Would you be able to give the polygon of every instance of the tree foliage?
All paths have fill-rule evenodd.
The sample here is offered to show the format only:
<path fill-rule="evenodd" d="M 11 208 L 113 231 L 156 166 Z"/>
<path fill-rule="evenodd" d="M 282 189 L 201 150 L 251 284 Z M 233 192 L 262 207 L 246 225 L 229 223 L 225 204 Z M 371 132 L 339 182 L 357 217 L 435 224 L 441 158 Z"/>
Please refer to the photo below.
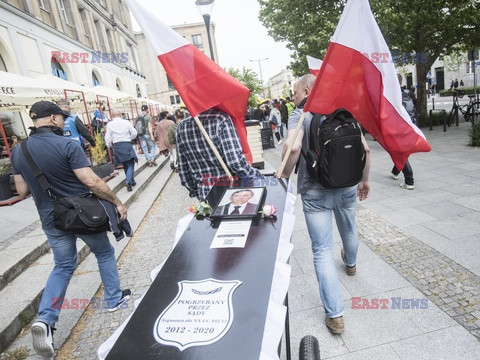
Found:
<path fill-rule="evenodd" d="M 376 19 L 391 50 L 406 53 L 427 54 L 428 61 L 416 64 L 419 85 L 425 81 L 425 77 L 436 58 L 449 55 L 460 46 L 463 50 L 480 47 L 480 36 L 478 36 L 480 24 L 480 0 L 370 0 L 371 7 Z M 296 76 L 308 72 L 306 55 L 323 58 L 347 0 L 260 0 L 260 19 L 275 40 L 286 42 L 288 48 L 294 52 L 291 68 Z M 426 111 L 426 94 L 423 86 L 419 86 L 419 99 L 418 106 L 421 111 Z"/>
<path fill-rule="evenodd" d="M 243 68 L 242 70 L 231 68 L 229 68 L 227 72 L 238 80 L 248 88 L 250 89 L 250 96 L 248 101 L 248 105 L 254 107 L 257 105 L 256 102 L 257 96 L 261 93 L 263 89 L 261 80 L 258 78 L 256 73 L 250 69 Z"/>

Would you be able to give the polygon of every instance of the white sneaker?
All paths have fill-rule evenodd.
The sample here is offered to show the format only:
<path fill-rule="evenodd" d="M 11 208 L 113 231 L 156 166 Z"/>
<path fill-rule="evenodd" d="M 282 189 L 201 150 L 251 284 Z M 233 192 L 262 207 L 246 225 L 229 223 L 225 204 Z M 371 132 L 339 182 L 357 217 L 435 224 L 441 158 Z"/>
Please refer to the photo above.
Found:
<path fill-rule="evenodd" d="M 54 356 L 53 337 L 53 328 L 46 324 L 38 321 L 32 325 L 31 330 L 33 341 L 33 347 L 37 354 L 50 358 Z"/>
<path fill-rule="evenodd" d="M 397 180 L 398 178 L 398 173 L 396 176 L 392 171 L 391 176 L 394 180 Z"/>
<path fill-rule="evenodd" d="M 280 140 L 279 142 L 278 140 L 278 145 L 282 144 L 282 140 Z"/>
<path fill-rule="evenodd" d="M 130 289 L 126 289 L 122 291 L 122 296 L 121 298 L 116 305 L 108 309 L 109 312 L 114 312 L 120 308 L 122 308 L 122 305 L 128 301 L 130 299 L 131 293 Z"/>
<path fill-rule="evenodd" d="M 405 183 L 401 183 L 403 184 L 400 184 L 400 187 L 404 189 L 411 190 L 415 189 L 414 188 L 414 185 L 409 185 Z"/>

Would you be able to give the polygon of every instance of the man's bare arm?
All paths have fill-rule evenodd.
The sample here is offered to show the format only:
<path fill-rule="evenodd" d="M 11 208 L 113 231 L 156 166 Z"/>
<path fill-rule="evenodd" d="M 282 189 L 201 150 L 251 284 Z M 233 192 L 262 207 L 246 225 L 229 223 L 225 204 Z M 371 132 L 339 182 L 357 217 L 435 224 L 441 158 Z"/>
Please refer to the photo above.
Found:
<path fill-rule="evenodd" d="M 113 192 L 103 180 L 96 175 L 90 167 L 86 167 L 78 169 L 73 170 L 78 179 L 92 191 L 96 195 L 100 198 L 108 201 L 112 203 L 116 206 L 120 216 L 121 221 L 127 219 L 127 209 L 117 196 Z"/>
<path fill-rule="evenodd" d="M 275 174 L 279 177 L 288 178 L 293 170 L 298 160 L 301 153 L 302 142 L 304 133 L 302 130 L 299 130 L 297 137 L 293 146 L 286 164 L 282 174 Z M 288 147 L 293 138 L 295 131 L 295 129 L 289 130 L 287 140 L 284 145 L 282 151 L 282 161 L 286 154 Z"/>
<path fill-rule="evenodd" d="M 16 189 L 20 196 L 26 197 L 30 192 L 30 191 L 27 184 L 23 178 L 22 175 L 14 175 L 14 180 Z"/>

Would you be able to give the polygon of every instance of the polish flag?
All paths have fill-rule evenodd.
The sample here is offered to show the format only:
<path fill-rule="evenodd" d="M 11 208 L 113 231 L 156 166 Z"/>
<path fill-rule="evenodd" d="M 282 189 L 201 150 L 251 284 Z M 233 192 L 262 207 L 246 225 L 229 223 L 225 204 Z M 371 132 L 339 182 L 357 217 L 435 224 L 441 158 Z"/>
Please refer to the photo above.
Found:
<path fill-rule="evenodd" d="M 308 55 L 306 57 L 310 73 L 316 76 L 317 76 L 320 69 L 323 61 L 321 60 Z"/>
<path fill-rule="evenodd" d="M 371 11 L 368 0 L 349 0 L 345 7 L 308 100 L 303 111 L 327 114 L 339 108 L 346 108 L 385 149 L 390 155 L 398 169 L 402 170 L 409 155 L 416 152 L 429 152 L 431 148 L 421 130 L 413 124 L 406 110 L 402 105 L 402 95 L 396 72 L 389 49 Z"/>
<path fill-rule="evenodd" d="M 230 115 L 239 136 L 243 153 L 250 164 L 252 163 L 252 155 L 247 140 L 247 133 L 244 121 L 250 90 L 229 74 L 180 35 L 165 24 L 150 12 L 133 0 L 123 0 L 127 5 L 142 29 L 152 49 L 161 63 L 192 116 L 193 117 L 211 108 L 215 108 Z"/>

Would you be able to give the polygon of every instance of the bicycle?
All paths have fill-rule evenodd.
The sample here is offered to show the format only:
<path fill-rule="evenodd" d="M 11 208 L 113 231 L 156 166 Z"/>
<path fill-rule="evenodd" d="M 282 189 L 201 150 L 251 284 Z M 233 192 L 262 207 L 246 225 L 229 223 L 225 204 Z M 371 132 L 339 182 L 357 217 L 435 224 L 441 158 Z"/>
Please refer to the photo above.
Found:
<path fill-rule="evenodd" d="M 473 126 L 473 124 L 480 120 L 480 101 L 475 99 L 475 95 L 469 94 L 468 96 L 470 100 L 468 104 L 460 105 L 458 99 L 463 97 L 466 94 L 462 91 L 453 91 L 453 105 L 448 118 L 448 126 L 451 126 L 454 119 L 457 127 L 458 125 L 458 112 L 461 112 L 466 122 L 471 122 Z"/>

